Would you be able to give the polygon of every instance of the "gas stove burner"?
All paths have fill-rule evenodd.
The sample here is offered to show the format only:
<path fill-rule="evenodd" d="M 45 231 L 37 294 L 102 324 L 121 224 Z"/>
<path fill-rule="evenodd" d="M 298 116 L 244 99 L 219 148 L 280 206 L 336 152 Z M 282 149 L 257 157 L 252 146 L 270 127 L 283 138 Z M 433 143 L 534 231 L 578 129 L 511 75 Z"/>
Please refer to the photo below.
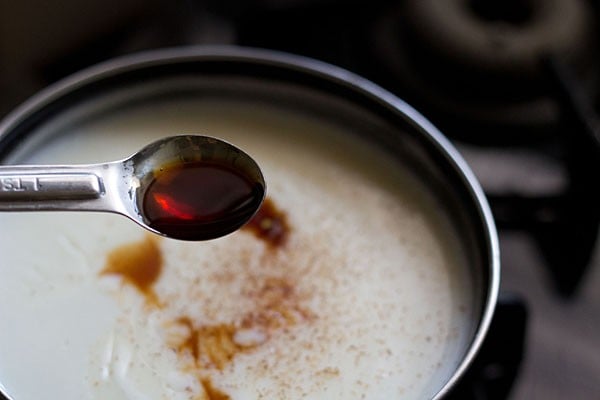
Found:
<path fill-rule="evenodd" d="M 393 13 L 389 13 L 379 21 L 374 30 L 375 56 L 378 62 L 395 81 L 389 83 L 407 91 L 413 102 L 433 112 L 432 117 L 451 127 L 445 131 L 453 136 L 477 142 L 514 142 L 529 141 L 533 137 L 553 132 L 559 119 L 559 107 L 548 87 L 548 79 L 541 61 L 548 56 L 556 57 L 571 67 L 585 84 L 590 96 L 595 95 L 598 69 L 596 54 L 594 50 L 596 31 L 591 7 L 586 2 L 578 0 L 454 0 L 448 1 L 426 0 L 406 0 Z"/>

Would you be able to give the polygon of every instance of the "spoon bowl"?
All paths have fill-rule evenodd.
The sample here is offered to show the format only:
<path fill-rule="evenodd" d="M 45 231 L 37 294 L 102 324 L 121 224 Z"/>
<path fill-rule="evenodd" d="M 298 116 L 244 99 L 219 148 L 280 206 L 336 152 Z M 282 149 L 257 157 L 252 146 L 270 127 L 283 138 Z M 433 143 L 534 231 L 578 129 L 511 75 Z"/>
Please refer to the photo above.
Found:
<path fill-rule="evenodd" d="M 235 146 L 215 138 L 197 135 L 178 135 L 164 138 L 150 144 L 126 159 L 102 164 L 42 166 L 0 166 L 0 211 L 96 211 L 117 213 L 126 216 L 148 230 L 161 235 L 180 240 L 210 240 L 230 233 L 240 228 L 255 214 L 264 199 L 266 187 L 263 175 L 259 167 L 251 157 Z"/>

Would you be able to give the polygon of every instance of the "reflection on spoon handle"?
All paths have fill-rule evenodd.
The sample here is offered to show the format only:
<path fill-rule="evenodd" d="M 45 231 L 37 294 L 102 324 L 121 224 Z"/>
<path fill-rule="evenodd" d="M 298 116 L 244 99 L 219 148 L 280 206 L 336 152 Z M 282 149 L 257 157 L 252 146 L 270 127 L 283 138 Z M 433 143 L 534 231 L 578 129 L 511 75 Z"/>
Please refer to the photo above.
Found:
<path fill-rule="evenodd" d="M 76 166 L 30 166 L 0 166 L 0 211 L 19 211 L 62 210 L 81 209 L 83 204 L 88 203 L 83 208 L 100 210 L 104 209 L 101 198 L 105 195 L 106 189 L 102 177 L 102 170 L 107 170 L 106 166 L 98 165 Z"/>

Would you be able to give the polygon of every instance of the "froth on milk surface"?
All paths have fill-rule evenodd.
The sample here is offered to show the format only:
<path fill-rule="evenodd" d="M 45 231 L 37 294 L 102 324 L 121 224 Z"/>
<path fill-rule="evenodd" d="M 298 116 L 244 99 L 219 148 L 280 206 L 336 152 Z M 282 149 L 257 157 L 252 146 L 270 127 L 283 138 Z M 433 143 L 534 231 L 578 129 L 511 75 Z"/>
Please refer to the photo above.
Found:
<path fill-rule="evenodd" d="M 453 230 L 421 185 L 389 157 L 351 138 L 340 125 L 271 107 L 224 101 L 188 100 L 140 105 L 80 123 L 47 140 L 20 163 L 76 163 L 99 162 L 125 157 L 153 140 L 172 134 L 202 133 L 228 140 L 253 155 L 263 170 L 268 186 L 268 202 L 249 226 L 229 236 L 209 242 L 189 243 L 155 237 L 120 216 L 105 214 L 63 213 L 0 214 L 0 318 L 0 385 L 15 400 L 61 399 L 66 400 L 367 399 L 430 398 L 452 374 L 467 344 L 472 315 L 470 278 Z"/>

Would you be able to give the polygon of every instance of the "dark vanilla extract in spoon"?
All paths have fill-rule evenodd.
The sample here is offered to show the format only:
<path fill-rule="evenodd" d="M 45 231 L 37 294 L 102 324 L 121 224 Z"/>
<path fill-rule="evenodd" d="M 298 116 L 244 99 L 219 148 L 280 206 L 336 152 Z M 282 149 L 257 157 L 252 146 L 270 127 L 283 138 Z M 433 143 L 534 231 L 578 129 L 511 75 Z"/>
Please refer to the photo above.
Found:
<path fill-rule="evenodd" d="M 253 180 L 242 170 L 236 169 L 225 163 L 214 160 L 210 161 L 196 161 L 165 166 L 155 173 L 154 180 L 150 183 L 143 196 L 142 212 L 148 225 L 152 228 L 170 237 L 185 240 L 205 240 L 219 237 L 236 230 L 248 221 L 258 209 L 264 197 L 265 189 L 261 183 Z"/>

